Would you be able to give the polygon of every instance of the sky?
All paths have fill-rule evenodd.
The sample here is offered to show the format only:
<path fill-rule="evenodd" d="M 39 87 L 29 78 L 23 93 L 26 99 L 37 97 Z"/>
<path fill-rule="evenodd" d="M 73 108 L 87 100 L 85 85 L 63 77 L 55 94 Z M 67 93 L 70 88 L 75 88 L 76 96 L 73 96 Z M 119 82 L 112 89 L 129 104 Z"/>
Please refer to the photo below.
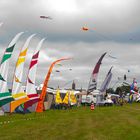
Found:
<path fill-rule="evenodd" d="M 61 62 L 62 66 L 56 65 L 54 68 L 49 81 L 49 86 L 54 87 L 66 88 L 70 87 L 73 80 L 75 81 L 77 88 L 87 88 L 91 74 L 96 63 L 100 57 L 105 51 L 107 54 L 103 60 L 98 77 L 98 88 L 99 88 L 111 66 L 113 66 L 112 73 L 113 71 L 113 77 L 109 87 L 114 87 L 114 86 L 119 76 L 122 80 L 124 75 L 126 73 L 128 82 L 131 82 L 134 76 L 140 83 L 140 21 L 139 12 L 140 14 L 140 0 L 75 0 L 23 0 L 25 1 L 17 0 L 0 0 L 0 20 L 3 24 L 0 28 L 0 60 L 5 49 L 15 35 L 19 32 L 23 31 L 25 32 L 18 41 L 11 59 L 8 79 L 9 87 L 12 82 L 15 65 L 19 52 L 25 41 L 31 34 L 36 33 L 36 36 L 31 40 L 25 64 L 23 83 L 25 86 L 29 64 L 33 53 L 37 44 L 42 38 L 46 38 L 41 49 L 37 71 L 36 80 L 36 85 L 42 84 L 48 71 L 49 67 L 53 61 L 60 58 L 67 57 L 71 57 L 71 60 Z M 53 20 L 45 19 L 41 19 L 40 16 L 50 16 Z M 80 29 L 83 27 L 88 27 L 90 31 L 84 31 Z M 116 57 L 118 59 L 112 59 L 109 55 Z M 59 74 L 56 70 L 60 70 Z"/>

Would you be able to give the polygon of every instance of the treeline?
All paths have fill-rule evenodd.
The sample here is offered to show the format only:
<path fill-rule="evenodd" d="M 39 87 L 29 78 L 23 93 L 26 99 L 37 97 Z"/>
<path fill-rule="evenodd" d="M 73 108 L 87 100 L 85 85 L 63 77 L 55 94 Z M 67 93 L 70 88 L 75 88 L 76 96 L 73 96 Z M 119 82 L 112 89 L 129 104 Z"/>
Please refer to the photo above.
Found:
<path fill-rule="evenodd" d="M 123 85 L 118 87 L 117 87 L 115 91 L 113 88 L 110 88 L 105 91 L 108 93 L 116 94 L 121 95 L 119 94 L 123 94 L 127 95 L 125 94 L 130 93 L 130 86 L 126 85 L 128 86 L 124 85 Z"/>

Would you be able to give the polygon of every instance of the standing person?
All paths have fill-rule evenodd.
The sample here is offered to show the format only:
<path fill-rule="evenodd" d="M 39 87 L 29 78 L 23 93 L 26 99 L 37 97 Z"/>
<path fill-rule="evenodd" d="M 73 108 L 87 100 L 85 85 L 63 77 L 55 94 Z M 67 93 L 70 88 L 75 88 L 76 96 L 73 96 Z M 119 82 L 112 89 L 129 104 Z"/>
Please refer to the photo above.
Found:
<path fill-rule="evenodd" d="M 95 109 L 94 104 L 94 102 L 92 100 L 90 107 L 91 110 L 94 110 Z"/>
<path fill-rule="evenodd" d="M 129 103 L 132 104 L 133 100 L 133 95 L 130 91 L 129 98 Z"/>
<path fill-rule="evenodd" d="M 138 89 L 136 79 L 134 77 L 133 82 L 130 87 L 130 92 L 129 99 L 129 103 L 132 103 L 133 101 L 133 96 L 134 94 L 138 94 Z"/>

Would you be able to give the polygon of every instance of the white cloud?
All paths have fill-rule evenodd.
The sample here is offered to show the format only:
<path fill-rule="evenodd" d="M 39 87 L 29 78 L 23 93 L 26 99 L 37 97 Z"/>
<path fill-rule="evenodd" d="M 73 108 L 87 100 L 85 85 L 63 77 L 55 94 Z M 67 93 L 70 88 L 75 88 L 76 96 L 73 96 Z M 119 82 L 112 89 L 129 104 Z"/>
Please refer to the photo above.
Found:
<path fill-rule="evenodd" d="M 24 31 L 28 30 L 28 33 L 25 33 L 24 37 L 20 39 L 14 51 L 10 65 L 11 72 L 14 68 L 15 63 L 18 56 L 19 50 L 24 42 L 28 35 L 33 33 L 37 33 L 36 37 L 30 45 L 26 63 L 25 65 L 27 69 L 33 52 L 38 42 L 41 38 L 45 37 L 48 39 L 43 44 L 40 54 L 39 58 L 39 62 L 37 74 L 37 84 L 40 84 L 43 80 L 47 72 L 48 68 L 53 61 L 59 58 L 66 57 L 73 57 L 74 59 L 68 62 L 62 62 L 63 66 L 59 68 L 62 72 L 62 76 L 57 76 L 48 84 L 53 85 L 58 85 L 58 81 L 62 85 L 70 80 L 75 79 L 77 83 L 78 87 L 87 87 L 88 82 L 92 71 L 95 65 L 101 54 L 107 51 L 110 54 L 117 57 L 117 60 L 112 59 L 107 56 L 104 58 L 103 63 L 100 70 L 99 81 L 99 85 L 100 85 L 109 69 L 114 64 L 113 72 L 114 74 L 113 79 L 114 83 L 118 75 L 122 77 L 124 73 L 127 73 L 127 69 L 130 69 L 129 77 L 139 77 L 140 73 L 139 71 L 140 47 L 140 37 L 139 39 L 140 31 L 139 29 L 140 21 L 139 15 L 140 11 L 139 7 L 140 5 L 140 0 L 68 0 L 47 0 L 26 0 L 22 1 L 14 0 L 0 0 L 0 10 L 1 8 L 0 17 L 1 21 L 0 22 L 4 22 L 3 26 L 0 29 L 0 49 L 3 54 L 5 48 L 16 33 L 20 31 Z M 87 32 L 83 32 L 80 28 L 86 24 L 90 29 L 94 29 L 94 31 Z M 45 20 L 39 18 L 40 15 L 51 16 L 54 20 Z M 68 71 L 67 68 L 72 68 L 72 71 Z"/>

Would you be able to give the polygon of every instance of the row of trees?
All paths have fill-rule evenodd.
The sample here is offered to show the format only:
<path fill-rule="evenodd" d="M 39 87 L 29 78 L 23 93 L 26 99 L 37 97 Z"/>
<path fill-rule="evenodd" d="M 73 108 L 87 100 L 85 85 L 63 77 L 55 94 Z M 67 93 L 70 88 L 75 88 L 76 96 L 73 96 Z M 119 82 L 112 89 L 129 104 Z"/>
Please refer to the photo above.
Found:
<path fill-rule="evenodd" d="M 108 90 L 105 92 L 109 93 L 121 95 L 119 94 L 123 94 L 127 95 L 125 94 L 130 93 L 130 86 L 126 85 L 122 85 L 118 87 L 117 87 L 115 91 L 113 88 L 106 89 Z"/>

